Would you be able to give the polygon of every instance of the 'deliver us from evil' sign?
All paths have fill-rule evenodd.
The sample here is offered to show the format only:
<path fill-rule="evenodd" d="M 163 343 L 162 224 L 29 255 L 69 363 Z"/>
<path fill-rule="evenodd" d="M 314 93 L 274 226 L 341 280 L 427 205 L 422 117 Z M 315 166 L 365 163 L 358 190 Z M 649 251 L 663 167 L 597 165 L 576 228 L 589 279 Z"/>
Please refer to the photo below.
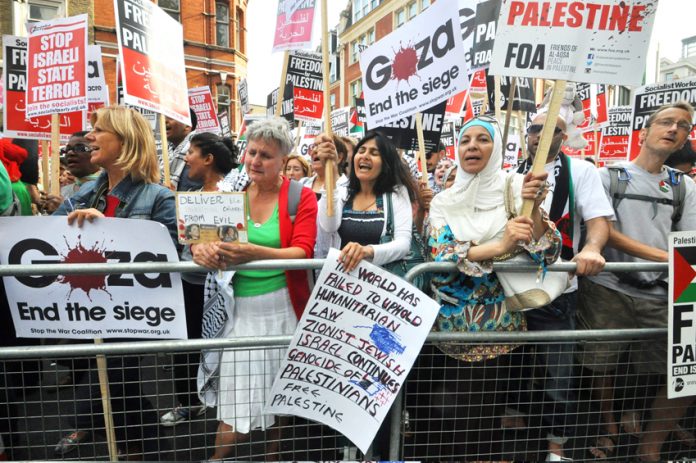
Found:
<path fill-rule="evenodd" d="M 598 83 L 636 86 L 641 84 L 650 37 L 658 4 L 658 0 L 595 0 L 567 2 L 544 2 L 528 0 L 510 0 L 503 3 L 497 28 L 490 71 L 493 75 L 569 80 L 579 82 Z"/>

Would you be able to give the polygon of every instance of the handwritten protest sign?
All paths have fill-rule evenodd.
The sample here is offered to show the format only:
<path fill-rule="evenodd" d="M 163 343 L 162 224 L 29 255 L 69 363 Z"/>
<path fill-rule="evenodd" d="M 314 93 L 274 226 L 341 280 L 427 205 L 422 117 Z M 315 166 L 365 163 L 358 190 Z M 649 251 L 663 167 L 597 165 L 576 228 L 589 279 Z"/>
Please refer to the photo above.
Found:
<path fill-rule="evenodd" d="M 648 46 L 658 4 L 657 0 L 624 1 L 608 0 L 590 0 L 583 2 L 542 2 L 535 0 L 511 0 L 503 3 L 496 33 L 490 72 L 494 75 L 569 80 L 573 81 L 622 85 L 640 85 L 643 76 Z"/>
<path fill-rule="evenodd" d="M 196 115 L 197 121 L 196 132 L 210 132 L 221 135 L 221 128 L 216 113 L 212 95 L 208 86 L 193 88 L 188 90 L 189 99 L 189 105 Z"/>
<path fill-rule="evenodd" d="M 694 306 L 696 302 L 696 269 L 696 231 L 669 233 L 669 265 L 668 314 L 668 368 L 667 375 L 668 395 L 669 399 L 696 395 L 696 323 L 694 323 Z"/>
<path fill-rule="evenodd" d="M 321 120 L 323 115 L 323 83 L 322 58 L 320 54 L 302 51 L 289 52 L 285 81 L 286 85 L 292 85 L 293 89 L 294 119 L 311 122 Z"/>
<path fill-rule="evenodd" d="M 652 85 L 648 85 L 637 88 L 634 93 L 633 110 L 631 118 L 631 126 L 629 144 L 629 159 L 632 160 L 637 156 L 640 150 L 639 137 L 640 130 L 644 128 L 650 115 L 661 106 L 683 100 L 687 101 L 692 105 L 696 105 L 696 78 L 688 78 L 665 83 L 660 83 Z M 689 137 L 694 139 L 694 130 Z"/>
<path fill-rule="evenodd" d="M 29 118 L 26 114 L 26 93 L 27 81 L 26 76 L 27 54 L 27 38 L 7 35 L 2 36 L 3 44 L 4 70 L 3 83 L 3 116 L 4 136 L 13 138 L 51 140 L 51 115 Z M 67 142 L 72 133 L 83 130 L 83 111 L 77 111 L 59 115 L 61 142 Z"/>
<path fill-rule="evenodd" d="M 608 109 L 608 125 L 601 128 L 601 143 L 599 149 L 599 159 L 607 161 L 611 160 L 616 161 L 624 161 L 628 159 L 628 150 L 632 108 L 631 106 L 617 106 Z"/>
<path fill-rule="evenodd" d="M 341 432 L 365 453 L 406 378 L 438 313 L 439 305 L 424 294 L 401 279 L 365 261 L 349 274 L 344 273 L 338 261 L 339 251 L 331 249 L 271 390 L 265 409 L 267 413 L 292 414 L 321 422 Z"/>
<path fill-rule="evenodd" d="M 51 114 L 87 110 L 87 15 L 83 14 L 78 16 L 28 24 L 28 48 L 26 102 L 26 113 L 28 117 L 34 117 Z"/>
<path fill-rule="evenodd" d="M 136 338 L 163 339 L 187 337 L 185 312 L 180 277 L 178 273 L 144 274 L 74 275 L 50 276 L 22 276 L 4 277 L 8 302 L 18 337 L 91 339 L 96 338 Z M 15 217 L 0 219 L 0 263 L 13 265 L 39 263 L 93 263 L 178 262 L 178 255 L 168 231 L 162 224 L 148 220 L 101 218 L 80 228 L 68 225 L 66 217 Z"/>
<path fill-rule="evenodd" d="M 277 18 L 273 48 L 273 52 L 294 49 L 306 49 L 311 47 L 312 34 L 315 5 L 315 0 L 278 0 Z"/>
<path fill-rule="evenodd" d="M 426 10 L 404 25 L 366 49 L 360 56 L 360 64 L 367 115 L 367 122 L 370 127 L 379 127 L 426 109 L 466 89 L 468 85 L 468 68 L 465 61 L 465 53 L 460 34 L 458 11 L 448 2 L 436 2 Z"/>
<path fill-rule="evenodd" d="M 176 205 L 179 243 L 190 244 L 215 241 L 236 242 L 248 242 L 248 233 L 245 209 L 245 193 L 200 192 L 176 192 Z"/>
<path fill-rule="evenodd" d="M 418 137 L 416 127 L 416 116 L 412 115 L 385 125 L 377 129 L 391 139 L 394 144 L 399 148 L 409 150 L 418 150 Z M 444 115 L 447 102 L 443 101 L 428 109 L 422 113 L 422 123 L 425 151 L 427 153 L 437 149 L 445 119 Z"/>
<path fill-rule="evenodd" d="M 116 14 L 116 27 L 122 67 L 125 103 L 163 114 L 186 125 L 191 125 L 189 109 L 183 43 L 183 30 L 182 25 L 154 3 L 144 0 L 113 0 Z"/>

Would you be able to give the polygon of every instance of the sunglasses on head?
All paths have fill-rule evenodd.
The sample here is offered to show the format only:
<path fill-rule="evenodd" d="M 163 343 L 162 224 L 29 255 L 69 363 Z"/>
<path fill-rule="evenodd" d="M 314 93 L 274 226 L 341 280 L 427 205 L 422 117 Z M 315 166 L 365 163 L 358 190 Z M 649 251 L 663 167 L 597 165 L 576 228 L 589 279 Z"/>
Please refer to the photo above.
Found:
<path fill-rule="evenodd" d="M 527 129 L 527 134 L 536 134 L 540 133 L 543 129 L 543 124 L 531 124 Z M 554 131 L 554 135 L 557 135 L 563 132 L 563 129 L 559 127 L 555 127 Z"/>

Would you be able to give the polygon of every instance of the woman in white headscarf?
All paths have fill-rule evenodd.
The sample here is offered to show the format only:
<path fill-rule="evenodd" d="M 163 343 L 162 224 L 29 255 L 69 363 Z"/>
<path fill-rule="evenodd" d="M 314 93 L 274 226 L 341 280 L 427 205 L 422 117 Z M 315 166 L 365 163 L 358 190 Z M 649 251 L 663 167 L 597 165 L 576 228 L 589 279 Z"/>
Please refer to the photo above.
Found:
<path fill-rule="evenodd" d="M 502 137 L 494 120 L 479 118 L 469 122 L 461 129 L 458 139 L 457 171 L 455 183 L 434 197 L 430 211 L 430 246 L 434 262 L 455 262 L 460 273 L 434 275 L 432 281 L 433 297 L 442 305 L 433 329 L 440 332 L 508 331 L 526 331 L 524 313 L 506 311 L 504 292 L 492 268 L 493 260 L 528 251 L 536 261 L 550 264 L 555 261 L 560 251 L 560 235 L 539 206 L 546 193 L 545 173 L 537 176 L 505 173 L 502 169 Z M 429 369 L 444 381 L 433 386 L 432 412 L 454 420 L 443 425 L 439 444 L 458 446 L 455 442 L 480 442 L 487 439 L 480 436 L 461 436 L 469 429 L 493 429 L 498 426 L 493 418 L 503 411 L 504 400 L 497 396 L 509 386 L 506 380 L 513 356 L 507 355 L 517 346 L 488 344 L 480 345 L 446 343 L 437 345 Z M 519 213 L 523 199 L 534 199 L 533 218 L 518 217 L 509 219 L 505 204 L 505 192 L 508 175 L 512 175 L 510 186 L 514 195 L 514 208 Z M 474 451 L 478 455 L 487 455 L 479 445 Z M 454 455 L 469 454 L 465 449 L 454 450 Z"/>

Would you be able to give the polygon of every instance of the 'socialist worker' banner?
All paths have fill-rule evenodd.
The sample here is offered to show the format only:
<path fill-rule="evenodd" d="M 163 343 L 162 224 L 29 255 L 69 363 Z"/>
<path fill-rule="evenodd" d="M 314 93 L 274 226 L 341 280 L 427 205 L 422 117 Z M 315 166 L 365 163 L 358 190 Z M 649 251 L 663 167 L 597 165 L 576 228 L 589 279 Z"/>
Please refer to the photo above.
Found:
<path fill-rule="evenodd" d="M 468 85 L 468 69 L 461 35 L 458 11 L 449 1 L 438 1 L 419 15 L 365 50 L 360 56 L 360 65 L 369 127 L 379 127 L 426 109 L 466 89 Z"/>
<path fill-rule="evenodd" d="M 189 105 L 196 115 L 197 119 L 197 123 L 196 132 L 210 132 L 221 135 L 221 128 L 216 114 L 211 92 L 209 87 L 205 86 L 189 89 L 188 93 L 189 97 Z"/>
<path fill-rule="evenodd" d="M 113 338 L 183 339 L 187 337 L 185 313 L 180 275 L 175 273 L 37 276 L 19 276 L 3 277 L 8 300 L 17 336 L 36 338 L 72 338 L 76 339 Z M 32 217 L 0 218 L 0 264 L 22 265 L 60 263 L 101 263 L 178 262 L 177 252 L 166 228 L 158 222 L 132 219 L 101 218 L 80 228 L 68 225 L 65 216 L 40 218 Z"/>
<path fill-rule="evenodd" d="M 312 34 L 315 5 L 315 0 L 278 0 L 278 7 L 273 52 L 277 51 L 295 49 L 307 49 L 311 47 Z"/>
<path fill-rule="evenodd" d="M 265 409 L 268 414 L 288 414 L 300 416 L 323 423 L 344 434 L 365 454 L 406 378 L 438 313 L 439 305 L 402 279 L 364 261 L 348 275 L 338 261 L 339 251 L 331 249 L 273 385 Z"/>
<path fill-rule="evenodd" d="M 87 110 L 87 14 L 78 16 L 28 24 L 28 48 L 26 102 L 26 111 L 28 118 L 51 114 Z"/>
<path fill-rule="evenodd" d="M 148 0 L 114 0 L 116 15 L 116 25 L 120 55 L 122 60 L 123 70 L 124 102 L 145 109 L 161 113 L 186 125 L 191 125 L 189 109 L 183 45 L 183 30 L 181 24 L 156 5 Z"/>
<path fill-rule="evenodd" d="M 669 290 L 668 343 L 668 370 L 667 374 L 668 390 L 668 399 L 696 395 L 696 312 L 694 308 L 696 301 L 696 232 L 687 232 L 669 233 Z"/>
<path fill-rule="evenodd" d="M 639 138 L 640 129 L 644 128 L 650 115 L 663 105 L 675 103 L 681 100 L 687 101 L 692 105 L 696 105 L 696 78 L 688 78 L 675 81 L 644 86 L 636 89 L 634 93 L 633 110 L 631 121 L 631 125 L 629 149 L 629 159 L 634 159 L 640 151 Z M 693 130 L 689 138 L 694 138 Z"/>
<path fill-rule="evenodd" d="M 319 121 L 323 118 L 323 82 L 322 59 L 321 55 L 316 53 L 300 51 L 296 51 L 289 54 L 287 70 L 286 71 L 286 85 L 293 85 L 294 111 L 294 119 L 310 122 Z"/>
<path fill-rule="evenodd" d="M 631 106 L 617 106 L 608 109 L 608 124 L 601 129 L 601 144 L 599 150 L 599 160 L 608 161 L 624 161 L 628 159 L 628 150 L 632 108 Z"/>
<path fill-rule="evenodd" d="M 27 38 L 23 37 L 2 35 L 4 64 L 3 89 L 3 116 L 4 136 L 14 138 L 51 140 L 51 115 L 30 118 L 26 114 L 26 96 L 27 80 L 26 76 L 27 58 Z M 59 118 L 61 141 L 66 143 L 72 133 L 83 130 L 83 111 L 70 112 L 72 113 L 61 114 Z"/>
<path fill-rule="evenodd" d="M 490 71 L 493 75 L 572 80 L 572 81 L 636 86 L 641 84 L 649 41 L 658 4 L 658 0 L 596 0 L 565 2 L 543 2 L 532 0 L 511 0 L 503 3 L 498 25 Z"/>

